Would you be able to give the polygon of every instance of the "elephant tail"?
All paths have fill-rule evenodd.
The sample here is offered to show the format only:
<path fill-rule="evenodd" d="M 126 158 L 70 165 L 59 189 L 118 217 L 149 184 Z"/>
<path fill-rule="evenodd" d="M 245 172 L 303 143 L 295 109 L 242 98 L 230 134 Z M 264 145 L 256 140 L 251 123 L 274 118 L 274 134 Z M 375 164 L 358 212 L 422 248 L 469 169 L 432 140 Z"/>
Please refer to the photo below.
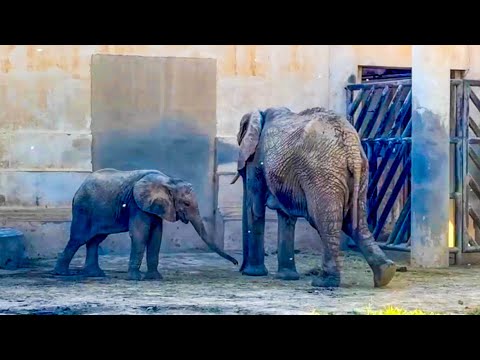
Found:
<path fill-rule="evenodd" d="M 361 153 L 363 149 L 360 149 L 360 151 L 355 151 L 355 155 L 351 157 L 348 165 L 349 169 L 353 176 L 353 193 L 351 207 L 351 218 L 352 230 L 355 231 L 357 230 L 359 223 L 359 216 L 360 202 L 359 204 L 360 196 L 360 188 L 362 176 L 362 171 L 364 160 Z"/>

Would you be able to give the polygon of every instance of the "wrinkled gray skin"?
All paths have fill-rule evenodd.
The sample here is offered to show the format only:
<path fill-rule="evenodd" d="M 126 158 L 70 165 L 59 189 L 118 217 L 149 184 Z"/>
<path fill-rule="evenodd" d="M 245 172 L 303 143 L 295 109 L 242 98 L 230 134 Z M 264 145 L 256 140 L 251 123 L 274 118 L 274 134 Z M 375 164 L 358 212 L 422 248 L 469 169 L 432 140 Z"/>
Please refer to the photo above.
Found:
<path fill-rule="evenodd" d="M 342 230 L 356 242 L 374 273 L 374 285 L 378 287 L 387 285 L 395 275 L 396 266 L 377 245 L 367 225 L 366 208 L 366 196 L 368 177 L 368 162 L 355 129 L 346 119 L 322 108 L 307 109 L 297 114 L 285 108 L 270 108 L 263 112 L 257 111 L 246 114 L 242 117 L 237 138 L 240 148 L 238 162 L 238 173 L 232 184 L 241 176 L 244 184 L 243 209 L 243 249 L 244 259 L 240 270 L 244 275 L 265 276 L 268 272 L 264 264 L 264 243 L 265 207 L 276 210 L 278 215 L 278 278 L 286 280 L 297 280 L 299 276 L 296 269 L 294 257 L 294 236 L 296 220 L 300 217 L 305 218 L 320 235 L 324 250 L 323 273 L 313 279 L 312 285 L 320 287 L 339 287 L 342 268 L 339 246 Z"/>
<path fill-rule="evenodd" d="M 191 184 L 179 179 L 172 178 L 156 170 L 121 171 L 113 169 L 102 169 L 90 174 L 74 195 L 72 206 L 72 219 L 69 242 L 57 262 L 54 273 L 60 275 L 68 275 L 70 262 L 80 246 L 86 244 L 87 252 L 83 275 L 94 277 L 106 276 L 98 264 L 98 246 L 108 235 L 129 231 L 131 239 L 131 250 L 128 274 L 130 280 L 141 280 L 140 267 L 146 247 L 147 270 L 144 279 L 162 279 L 161 275 L 158 271 L 159 254 L 162 238 L 163 220 L 174 222 L 180 220 L 186 224 L 190 221 L 196 231 L 209 248 L 236 265 L 237 261 L 219 249 L 210 241 L 198 209 L 198 204 Z"/>

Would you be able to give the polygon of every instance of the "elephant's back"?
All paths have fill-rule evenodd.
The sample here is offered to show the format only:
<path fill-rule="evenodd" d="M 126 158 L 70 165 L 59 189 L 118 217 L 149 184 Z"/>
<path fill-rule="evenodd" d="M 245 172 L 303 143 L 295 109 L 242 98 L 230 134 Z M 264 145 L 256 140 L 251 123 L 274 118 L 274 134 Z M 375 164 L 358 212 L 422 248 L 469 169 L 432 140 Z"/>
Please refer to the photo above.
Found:
<path fill-rule="evenodd" d="M 144 170 L 124 171 L 108 168 L 110 169 L 101 169 L 90 174 L 84 181 L 75 194 L 74 199 L 82 198 L 83 202 L 88 201 L 95 204 L 106 203 L 116 200 L 117 197 L 127 189 L 133 187 L 134 183 L 143 177 L 151 173 L 161 173 L 156 170 Z"/>
<path fill-rule="evenodd" d="M 331 112 L 312 111 L 311 113 L 297 114 L 295 118 L 279 126 L 269 134 L 272 138 L 265 154 L 265 165 L 264 169 L 268 185 L 271 190 L 284 207 L 288 207 L 291 212 L 305 211 L 306 202 L 318 198 L 330 198 L 339 196 L 343 198 L 348 197 L 348 147 L 355 139 L 355 135 L 348 126 L 349 123 Z"/>

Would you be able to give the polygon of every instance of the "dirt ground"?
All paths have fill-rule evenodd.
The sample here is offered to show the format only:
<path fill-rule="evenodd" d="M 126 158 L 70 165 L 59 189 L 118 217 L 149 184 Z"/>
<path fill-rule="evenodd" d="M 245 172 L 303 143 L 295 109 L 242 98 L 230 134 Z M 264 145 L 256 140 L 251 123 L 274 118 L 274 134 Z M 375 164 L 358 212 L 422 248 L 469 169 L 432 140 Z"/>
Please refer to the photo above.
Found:
<path fill-rule="evenodd" d="M 80 276 L 56 277 L 50 274 L 55 260 L 41 260 L 33 262 L 26 268 L 13 271 L 0 270 L 0 314 L 211 314 L 363 314 L 367 308 L 378 309 L 391 305 L 409 310 L 418 309 L 449 314 L 463 314 L 480 305 L 480 267 L 455 267 L 439 270 L 419 270 L 408 268 L 406 272 L 398 272 L 388 287 L 381 289 L 373 288 L 372 273 L 363 259 L 358 253 L 346 252 L 345 257 L 345 271 L 341 289 L 320 289 L 310 287 L 311 277 L 306 273 L 317 265 L 318 255 L 301 253 L 296 255 L 297 268 L 302 275 L 299 281 L 286 282 L 274 279 L 276 268 L 276 255 L 272 254 L 265 258 L 270 272 L 269 277 L 257 278 L 242 276 L 234 266 L 213 253 L 163 254 L 160 261 L 160 271 L 165 279 L 161 281 L 146 281 L 134 282 L 126 280 L 128 257 L 107 255 L 100 256 L 100 265 L 106 272 L 108 278 L 84 278 Z M 72 263 L 72 269 L 80 269 L 84 259 L 79 256 Z M 241 254 L 236 254 L 237 259 L 241 260 Z"/>

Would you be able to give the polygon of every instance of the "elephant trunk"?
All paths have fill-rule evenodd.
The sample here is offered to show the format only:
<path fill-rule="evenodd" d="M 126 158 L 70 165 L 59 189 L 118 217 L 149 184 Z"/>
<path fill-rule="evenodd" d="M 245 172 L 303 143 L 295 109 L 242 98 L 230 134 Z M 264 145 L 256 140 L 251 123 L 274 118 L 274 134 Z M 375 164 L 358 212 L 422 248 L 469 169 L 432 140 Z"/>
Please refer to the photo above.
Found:
<path fill-rule="evenodd" d="M 227 254 L 217 247 L 214 243 L 210 241 L 208 236 L 204 225 L 202 220 L 201 219 L 200 214 L 193 219 L 189 220 L 194 228 L 199 235 L 202 240 L 206 243 L 210 250 L 214 251 L 222 257 L 228 260 L 234 264 L 234 265 L 238 265 L 238 261 L 234 258 Z"/>

